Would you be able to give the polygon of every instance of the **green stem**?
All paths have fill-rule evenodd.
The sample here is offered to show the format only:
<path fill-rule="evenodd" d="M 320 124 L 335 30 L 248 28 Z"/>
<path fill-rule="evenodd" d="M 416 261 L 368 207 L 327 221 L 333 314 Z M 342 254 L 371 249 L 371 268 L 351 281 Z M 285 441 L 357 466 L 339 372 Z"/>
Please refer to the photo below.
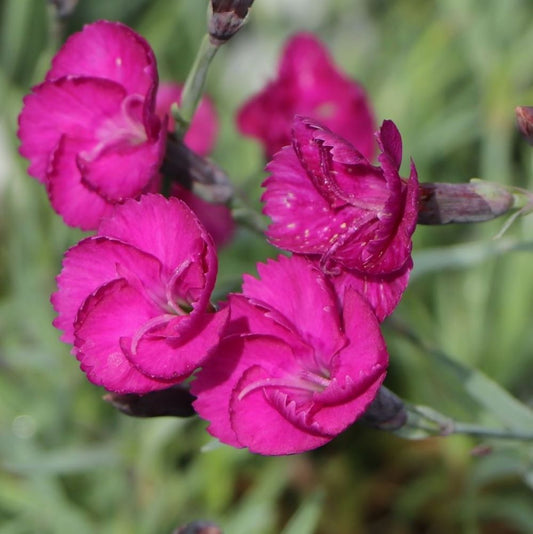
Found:
<path fill-rule="evenodd" d="M 453 424 L 453 429 L 451 433 L 456 434 L 462 434 L 479 437 L 494 438 L 528 441 L 533 441 L 533 433 L 519 432 L 506 429 L 488 428 L 477 425 L 467 423 L 455 422 Z"/>
<path fill-rule="evenodd" d="M 476 437 L 525 441 L 533 441 L 533 433 L 503 428 L 490 428 L 475 424 L 467 423 L 456 421 L 426 406 L 406 405 L 407 415 L 406 426 L 415 429 L 424 431 L 429 436 L 439 436 L 443 437 L 455 434 L 461 434 Z"/>
<path fill-rule="evenodd" d="M 194 62 L 188 75 L 185 84 L 182 94 L 181 103 L 178 110 L 173 107 L 172 112 L 176 122 L 176 134 L 179 138 L 183 137 L 187 130 L 198 105 L 203 92 L 209 66 L 218 48 L 210 42 L 209 35 L 205 35 L 201 43 Z"/>

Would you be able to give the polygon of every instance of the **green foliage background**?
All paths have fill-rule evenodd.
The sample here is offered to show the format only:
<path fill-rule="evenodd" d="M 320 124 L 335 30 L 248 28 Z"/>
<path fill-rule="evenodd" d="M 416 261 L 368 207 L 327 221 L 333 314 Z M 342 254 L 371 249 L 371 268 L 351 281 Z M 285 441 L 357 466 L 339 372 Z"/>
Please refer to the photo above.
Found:
<path fill-rule="evenodd" d="M 176 526 L 201 517 L 218 522 L 226 534 L 487 533 L 533 533 L 533 448 L 493 442 L 492 454 L 472 456 L 471 450 L 481 442 L 460 436 L 413 442 L 357 425 L 320 450 L 292 457 L 268 458 L 212 444 L 201 419 L 134 420 L 119 414 L 101 400 L 102 391 L 88 383 L 51 324 L 53 313 L 49 301 L 64 250 L 80 239 L 80 232 L 65 227 L 49 206 L 43 187 L 26 175 L 27 163 L 17 155 L 16 122 L 24 93 L 41 81 L 61 36 L 80 29 L 84 23 L 103 18 L 124 21 L 147 38 L 155 50 L 162 79 L 184 80 L 205 28 L 206 0 L 81 0 L 73 16 L 54 30 L 45 0 L 0 0 L 0 534 L 58 533 L 169 534 Z M 256 0 L 247 26 L 216 56 L 208 81 L 208 91 L 216 103 L 221 118 L 221 134 L 213 157 L 258 204 L 263 163 L 259 145 L 238 135 L 233 120 L 236 108 L 274 74 L 278 53 L 287 36 L 304 28 L 323 38 L 338 63 L 368 89 L 379 119 L 392 118 L 403 133 L 405 161 L 412 155 L 422 181 L 463 182 L 474 176 L 533 189 L 531 148 L 515 132 L 514 106 L 533 104 L 533 4 L 528 0 L 292 0 Z M 458 361 L 480 369 L 528 404 L 533 397 L 533 280 L 531 264 L 533 216 L 517 222 L 500 242 L 491 241 L 503 222 L 417 229 L 415 236 L 415 271 L 396 315 L 430 345 L 445 351 Z M 460 419 L 493 423 L 493 419 L 465 394 L 459 382 L 441 368 L 428 352 L 416 347 L 385 324 L 392 360 L 386 384 L 409 402 L 426 404 Z M 233 245 L 221 253 L 218 294 L 239 286 L 241 272 L 254 270 L 256 262 L 276 253 L 257 237 L 242 229 Z"/>

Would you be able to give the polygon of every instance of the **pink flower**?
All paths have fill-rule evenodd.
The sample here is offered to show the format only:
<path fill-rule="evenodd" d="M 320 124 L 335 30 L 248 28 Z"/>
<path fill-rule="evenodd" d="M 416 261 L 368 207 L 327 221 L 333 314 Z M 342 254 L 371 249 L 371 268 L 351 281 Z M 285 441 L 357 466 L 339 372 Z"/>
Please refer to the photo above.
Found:
<path fill-rule="evenodd" d="M 167 199 L 158 195 L 143 195 L 139 201 L 131 199 L 116 207 L 111 217 L 102 220 L 96 236 L 84 239 L 65 254 L 62 271 L 57 279 L 58 289 L 51 299 L 58 316 L 53 324 L 64 332 L 61 339 L 74 345 L 73 351 L 90 381 L 117 393 L 142 393 L 165 388 L 186 378 L 200 365 L 217 342 L 227 320 L 227 310 L 211 313 L 209 298 L 215 282 L 217 263 L 213 242 L 190 209 L 178 199 Z"/>
<path fill-rule="evenodd" d="M 268 159 L 281 148 L 291 142 L 291 125 L 295 114 L 312 117 L 348 140 L 368 159 L 372 159 L 375 150 L 373 136 L 375 127 L 373 113 L 365 93 L 361 86 L 341 72 L 332 61 L 327 50 L 318 39 L 311 34 L 302 33 L 294 36 L 287 43 L 280 62 L 277 78 L 269 83 L 261 92 L 249 100 L 240 110 L 237 117 L 237 124 L 242 133 L 256 138 L 262 142 Z"/>
<path fill-rule="evenodd" d="M 68 225 L 89 229 L 96 228 L 101 218 L 111 212 L 113 205 L 131 197 L 137 197 L 146 190 L 159 168 L 164 154 L 166 129 L 155 113 L 155 95 L 158 81 L 156 60 L 148 43 L 129 28 L 117 22 L 99 21 L 84 27 L 82 31 L 71 36 L 54 58 L 44 82 L 32 89 L 32 93 L 24 97 L 24 106 L 19 118 L 20 153 L 30 160 L 29 173 L 45 185 L 52 205 Z"/>
<path fill-rule="evenodd" d="M 385 376 L 388 356 L 376 317 L 367 303 L 354 289 L 347 289 L 342 307 L 331 286 L 321 271 L 304 258 L 296 256 L 289 258 L 281 256 L 277 262 L 272 260 L 258 266 L 260 281 L 246 275 L 242 295 L 230 295 L 228 305 L 231 311 L 231 319 L 224 339 L 204 364 L 190 390 L 197 397 L 194 406 L 199 415 L 210 422 L 208 431 L 223 442 L 236 447 L 247 447 L 253 452 L 270 455 L 298 453 L 324 445 L 356 420 L 373 400 Z"/>
<path fill-rule="evenodd" d="M 381 153 L 378 158 L 380 166 L 371 165 L 351 144 L 329 130 L 310 119 L 298 117 L 294 120 L 292 145 L 280 150 L 266 168 L 272 174 L 263 184 L 266 190 L 263 195 L 264 211 L 273 220 L 266 233 L 270 242 L 279 248 L 315 257 L 325 272 L 332 276 L 341 296 L 346 285 L 353 286 L 366 296 L 381 320 L 390 313 L 397 304 L 406 285 L 411 267 L 412 234 L 415 228 L 418 210 L 418 179 L 413 163 L 409 180 L 402 179 L 398 173 L 402 155 L 402 144 L 400 134 L 392 121 L 385 121 L 377 135 Z"/>
<path fill-rule="evenodd" d="M 208 202 L 176 183 L 171 187 L 171 194 L 186 202 L 196 214 L 206 229 L 211 235 L 217 247 L 221 247 L 232 238 L 235 227 L 231 213 L 227 206 Z M 208 98 L 204 97 L 201 101 L 185 136 L 184 141 L 187 147 L 202 156 L 207 156 L 213 149 L 218 131 L 218 121 L 214 106 Z M 181 102 L 182 85 L 170 83 L 162 83 L 158 89 L 156 101 L 156 112 L 163 121 L 168 115 L 168 131 L 173 132 L 175 126 L 170 111 L 172 104 Z"/>

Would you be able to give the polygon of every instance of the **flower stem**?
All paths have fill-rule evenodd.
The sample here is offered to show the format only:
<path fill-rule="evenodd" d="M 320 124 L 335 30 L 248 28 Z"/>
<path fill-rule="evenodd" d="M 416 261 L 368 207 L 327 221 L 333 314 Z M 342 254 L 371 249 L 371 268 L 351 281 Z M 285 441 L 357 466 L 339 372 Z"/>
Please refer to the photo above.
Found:
<path fill-rule="evenodd" d="M 410 405 L 406 404 L 407 419 L 405 424 L 406 428 L 397 432 L 405 437 L 414 437 L 418 438 L 422 437 L 437 436 L 443 437 L 455 434 L 461 434 L 475 437 L 521 441 L 533 441 L 533 432 L 522 431 L 506 428 L 490 428 L 475 424 L 456 421 L 449 417 L 442 414 L 431 408 L 424 406 Z M 406 432 L 407 428 L 424 432 L 424 435 L 414 434 L 411 436 Z"/>
<path fill-rule="evenodd" d="M 210 42 L 209 35 L 206 34 L 201 43 L 194 62 L 188 75 L 185 84 L 182 94 L 181 105 L 177 108 L 173 107 L 172 111 L 176 124 L 176 134 L 178 138 L 182 138 L 186 132 L 189 126 L 197 107 L 203 92 L 209 66 L 218 48 Z"/>

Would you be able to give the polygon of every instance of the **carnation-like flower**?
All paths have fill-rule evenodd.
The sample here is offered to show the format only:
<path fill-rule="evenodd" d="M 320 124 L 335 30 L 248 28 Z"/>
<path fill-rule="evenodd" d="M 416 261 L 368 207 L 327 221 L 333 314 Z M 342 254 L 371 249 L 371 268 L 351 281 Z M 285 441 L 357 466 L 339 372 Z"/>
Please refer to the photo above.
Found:
<path fill-rule="evenodd" d="M 229 208 L 223 204 L 216 204 L 208 202 L 176 182 L 171 186 L 171 194 L 183 200 L 196 214 L 204 226 L 211 235 L 218 248 L 228 242 L 233 235 L 235 225 Z M 204 96 L 201 100 L 184 138 L 184 142 L 187 147 L 201 156 L 206 156 L 212 151 L 215 144 L 218 131 L 218 121 L 215 109 L 208 97 Z M 156 105 L 156 111 L 162 120 L 168 119 L 168 132 L 174 132 L 174 120 L 170 112 L 172 104 L 180 104 L 183 85 L 168 82 L 161 84 L 157 92 Z"/>
<path fill-rule="evenodd" d="M 191 385 L 191 392 L 197 396 L 194 406 L 199 415 L 210 422 L 208 431 L 222 442 L 237 447 L 247 447 L 253 452 L 271 455 L 299 453 L 325 444 L 349 426 L 363 413 L 374 398 L 385 376 L 388 356 L 377 319 L 365 299 L 349 287 L 341 304 L 328 280 L 319 269 L 303 257 L 295 256 L 289 258 L 281 256 L 278 260 L 258 265 L 260 280 L 246 275 L 242 294 L 230 295 L 228 305 L 232 315 L 224 339 L 208 359 Z"/>
<path fill-rule="evenodd" d="M 209 301 L 216 277 L 217 261 L 213 242 L 194 214 L 181 200 L 148 194 L 137 201 L 132 199 L 116 207 L 111 217 L 102 220 L 96 236 L 84 239 L 65 254 L 62 271 L 57 279 L 58 289 L 51 299 L 58 316 L 53 324 L 63 332 L 62 341 L 74 344 L 73 352 L 90 381 L 117 393 L 142 393 L 165 388 L 186 378 L 200 365 L 217 342 L 227 320 L 227 309 L 214 313 Z"/>
<path fill-rule="evenodd" d="M 399 175 L 402 153 L 401 135 L 392 121 L 385 121 L 376 135 L 381 152 L 378 166 L 373 165 L 347 141 L 311 119 L 297 117 L 293 123 L 292 145 L 281 150 L 267 166 L 270 175 L 264 183 L 264 212 L 273 220 L 266 233 L 270 242 L 279 248 L 314 257 L 340 288 L 350 285 L 366 295 L 381 320 L 390 313 L 397 304 L 406 285 L 411 267 L 412 234 L 415 229 L 418 211 L 418 181 L 415 166 L 411 163 L 410 179 L 404 180 Z"/>
<path fill-rule="evenodd" d="M 82 31 L 71 36 L 56 55 L 43 83 L 34 87 L 31 93 L 24 98 L 24 106 L 19 118 L 20 153 L 30 160 L 29 173 L 45 185 L 52 205 L 68 225 L 79 227 L 86 230 L 96 228 L 101 218 L 111 212 L 113 205 L 145 192 L 160 167 L 165 148 L 166 128 L 155 113 L 155 97 L 158 81 L 156 61 L 149 44 L 131 29 L 118 22 L 99 21 L 84 27 Z"/>
<path fill-rule="evenodd" d="M 237 116 L 237 124 L 242 133 L 256 138 L 262 142 L 268 159 L 281 148 L 291 142 L 291 126 L 295 114 L 312 117 L 348 140 L 368 159 L 373 159 L 375 148 L 373 133 L 375 129 L 373 112 L 363 89 L 358 83 L 347 76 L 335 65 L 323 44 L 311 34 L 301 33 L 292 37 L 286 45 L 279 65 L 277 77 L 242 107 Z"/>

